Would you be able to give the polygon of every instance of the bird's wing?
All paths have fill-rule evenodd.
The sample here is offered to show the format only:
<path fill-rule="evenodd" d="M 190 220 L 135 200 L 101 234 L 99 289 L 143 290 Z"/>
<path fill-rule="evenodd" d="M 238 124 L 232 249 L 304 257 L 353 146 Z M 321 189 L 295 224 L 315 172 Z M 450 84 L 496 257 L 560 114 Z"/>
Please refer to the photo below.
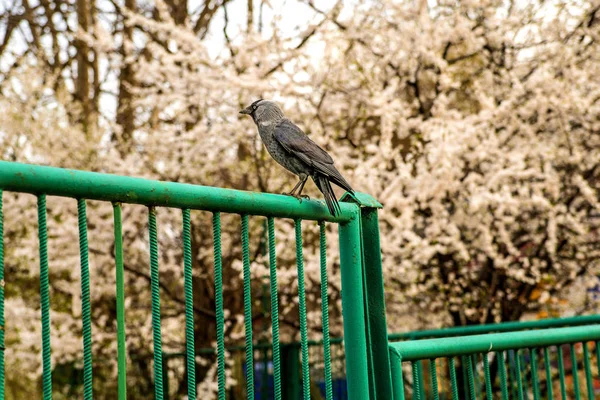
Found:
<path fill-rule="evenodd" d="M 333 165 L 333 160 L 329 154 L 312 140 L 299 128 L 286 118 L 276 125 L 274 132 L 274 137 L 277 141 L 284 149 L 298 158 L 308 165 L 312 167 L 318 172 L 328 177 L 332 182 L 348 191 L 353 192 L 353 190 L 346 180 L 342 176 Z"/>
<path fill-rule="evenodd" d="M 274 138 L 283 146 L 285 150 L 295 155 L 308 165 L 314 166 L 314 162 L 326 164 L 333 164 L 333 160 L 330 155 L 313 141 L 298 127 L 288 120 L 284 119 L 276 125 L 274 132 Z"/>

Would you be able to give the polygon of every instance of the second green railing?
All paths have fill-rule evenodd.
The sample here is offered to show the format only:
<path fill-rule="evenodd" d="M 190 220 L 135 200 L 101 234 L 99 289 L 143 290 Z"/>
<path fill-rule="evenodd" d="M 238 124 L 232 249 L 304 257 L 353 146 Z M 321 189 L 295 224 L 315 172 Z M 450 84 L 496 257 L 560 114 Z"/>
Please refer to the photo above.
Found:
<path fill-rule="evenodd" d="M 390 358 L 393 381 L 394 400 L 431 398 L 435 400 L 442 398 L 455 400 L 498 399 L 506 400 L 511 399 L 593 399 L 595 395 L 594 380 L 600 376 L 600 325 L 584 326 L 466 336 L 390 343 Z M 428 372 L 426 379 L 423 372 Z M 409 377 L 405 377 L 407 369 Z"/>

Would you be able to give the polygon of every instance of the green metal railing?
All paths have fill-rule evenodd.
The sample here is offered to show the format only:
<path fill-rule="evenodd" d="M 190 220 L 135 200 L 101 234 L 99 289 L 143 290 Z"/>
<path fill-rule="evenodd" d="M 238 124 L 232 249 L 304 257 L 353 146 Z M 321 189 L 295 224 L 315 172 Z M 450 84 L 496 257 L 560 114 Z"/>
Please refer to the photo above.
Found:
<path fill-rule="evenodd" d="M 600 324 L 600 315 L 588 315 L 584 316 L 579 316 L 559 318 L 524 321 L 518 321 L 478 325 L 450 327 L 440 329 L 424 330 L 389 334 L 389 338 L 390 342 L 400 341 L 445 338 L 493 333 L 499 333 L 516 332 L 530 330 L 542 330 L 550 328 L 586 326 L 596 324 Z M 412 372 L 417 374 L 417 378 L 420 383 L 417 388 L 419 392 L 419 397 L 424 398 L 425 393 L 432 393 L 436 388 L 432 386 L 432 380 L 426 377 L 427 373 L 432 374 L 431 368 L 418 368 Z M 446 377 L 451 379 L 450 375 L 455 373 L 454 367 L 450 367 L 456 362 L 452 358 L 446 366 L 447 372 Z M 508 361 L 515 362 L 514 350 L 507 352 Z M 466 383 L 468 376 L 459 374 L 458 380 Z M 515 385 L 513 394 L 516 399 L 517 394 Z M 443 393 L 440 398 L 446 398 L 445 393 Z M 514 368 L 508 372 L 514 374 Z M 430 361 L 425 360 L 420 363 L 427 363 Z M 473 379 L 477 380 L 478 376 L 474 375 Z M 483 363 L 489 362 L 484 358 Z M 520 363 L 525 365 L 524 362 L 519 361 Z"/>
<path fill-rule="evenodd" d="M 326 398 L 331 399 L 331 361 L 328 325 L 325 223 L 336 223 L 339 228 L 340 257 L 347 386 L 350 399 L 390 399 L 391 391 L 377 212 L 380 204 L 365 194 L 346 195 L 342 198 L 341 211 L 336 217 L 331 216 L 322 202 L 311 200 L 299 201 L 291 197 L 159 181 L 7 162 L 0 162 L 0 235 L 2 231 L 2 191 L 34 194 L 38 200 L 38 218 L 42 338 L 43 399 L 52 399 L 51 333 L 46 196 L 59 196 L 75 199 L 78 211 L 80 241 L 84 366 L 84 399 L 91 399 L 93 394 L 93 362 L 90 311 L 90 288 L 88 262 L 86 200 L 108 201 L 113 204 L 114 215 L 117 321 L 118 399 L 125 399 L 127 395 L 126 365 L 127 355 L 125 336 L 123 240 L 121 211 L 124 204 L 139 204 L 147 206 L 148 216 L 150 287 L 154 353 L 154 376 L 155 398 L 161 400 L 165 397 L 160 311 L 158 229 L 156 217 L 162 207 L 182 209 L 182 216 L 186 329 L 186 361 L 188 376 L 188 397 L 196 398 L 193 323 L 193 294 L 191 266 L 190 210 L 210 211 L 213 216 L 218 375 L 218 399 L 225 399 L 225 369 L 222 265 L 220 213 L 239 214 L 242 245 L 246 364 L 253 367 L 254 344 L 252 339 L 251 296 L 248 222 L 251 215 L 266 217 L 268 225 L 272 307 L 273 355 L 275 378 L 274 397 L 280 400 L 282 382 L 279 348 L 274 218 L 289 218 L 295 221 L 296 246 L 299 292 L 303 394 L 309 400 L 310 377 L 302 248 L 302 220 L 319 221 L 321 237 L 320 244 L 325 377 L 329 382 Z M 0 378 L 4 377 L 4 280 L 0 282 Z M 247 398 L 253 398 L 253 368 L 249 367 L 246 374 Z M 4 272 L 3 249 L 0 244 L 0 275 Z M 0 399 L 4 399 L 4 379 L 0 379 Z M 19 321 L 9 321 L 9 326 Z"/>
<path fill-rule="evenodd" d="M 78 216 L 82 306 L 83 380 L 84 399 L 93 399 L 93 360 L 86 200 L 112 202 L 115 252 L 118 387 L 116 398 L 127 399 L 127 368 L 122 209 L 131 203 L 147 206 L 151 307 L 155 399 L 168 399 L 168 362 L 173 357 L 184 357 L 188 398 L 196 398 L 196 376 L 192 270 L 191 215 L 195 210 L 212 212 L 217 368 L 218 399 L 226 399 L 225 312 L 223 302 L 223 257 L 221 243 L 221 214 L 239 214 L 242 257 L 245 343 L 239 350 L 244 352 L 246 397 L 255 398 L 254 365 L 273 362 L 273 399 L 292 399 L 291 393 L 302 393 L 304 399 L 310 399 L 311 380 L 317 371 L 325 383 L 325 398 L 333 400 L 333 376 L 340 376 L 331 363 L 340 359 L 345 370 L 348 398 L 378 400 L 413 398 L 468 400 L 483 399 L 594 399 L 594 382 L 600 376 L 600 316 L 593 316 L 451 328 L 387 335 L 377 210 L 381 206 L 369 196 L 359 193 L 341 197 L 341 214 L 332 218 L 322 201 L 299 200 L 286 196 L 256 193 L 14 163 L 0 162 L 0 400 L 5 399 L 5 331 L 19 321 L 4 321 L 4 235 L 3 192 L 29 193 L 37 197 L 42 341 L 42 369 L 41 390 L 44 399 L 52 399 L 53 376 L 51 336 L 50 279 L 46 196 L 72 197 Z M 181 209 L 181 217 L 185 311 L 185 354 L 164 354 L 162 347 L 159 249 L 157 215 L 163 207 Z M 300 346 L 280 343 L 275 224 L 278 217 L 294 220 L 298 285 Z M 264 218 L 268 235 L 265 241 L 269 260 L 269 291 L 271 303 L 272 344 L 255 343 L 253 339 L 249 221 L 257 217 Z M 308 337 L 304 274 L 302 227 L 304 221 L 316 221 L 319 225 L 321 289 L 322 340 L 310 341 Z M 327 222 L 337 224 L 339 232 L 344 338 L 329 338 L 326 233 Z M 310 349 L 322 348 L 322 358 L 316 357 Z"/>
<path fill-rule="evenodd" d="M 390 333 L 388 336 L 390 341 L 399 341 L 425 339 L 472 335 L 478 334 L 508 332 L 538 329 L 580 326 L 585 325 L 600 324 L 600 314 L 588 315 L 558 318 L 554 318 L 524 321 L 516 321 L 497 323 L 475 325 L 450 327 L 438 329 L 422 330 L 398 333 Z"/>
<path fill-rule="evenodd" d="M 389 347 L 394 400 L 431 398 L 436 400 L 441 398 L 457 400 L 496 399 L 506 400 L 510 399 L 594 399 L 594 379 L 600 376 L 600 325 L 584 326 L 454 337 L 390 343 Z M 429 372 L 428 380 L 424 378 L 425 363 Z M 403 368 L 410 371 L 409 377 L 404 377 Z M 593 355 L 597 359 L 593 368 Z M 595 355 L 590 351 L 591 342 Z"/>

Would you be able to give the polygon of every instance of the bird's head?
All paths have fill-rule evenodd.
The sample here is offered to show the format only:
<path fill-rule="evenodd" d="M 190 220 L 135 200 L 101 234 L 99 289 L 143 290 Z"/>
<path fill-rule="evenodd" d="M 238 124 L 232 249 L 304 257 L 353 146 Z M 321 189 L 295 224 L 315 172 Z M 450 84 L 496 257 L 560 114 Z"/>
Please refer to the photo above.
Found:
<path fill-rule="evenodd" d="M 276 103 L 267 100 L 259 99 L 246 108 L 240 111 L 240 114 L 250 115 L 258 126 L 260 124 L 267 125 L 276 122 L 284 118 L 284 114 Z"/>

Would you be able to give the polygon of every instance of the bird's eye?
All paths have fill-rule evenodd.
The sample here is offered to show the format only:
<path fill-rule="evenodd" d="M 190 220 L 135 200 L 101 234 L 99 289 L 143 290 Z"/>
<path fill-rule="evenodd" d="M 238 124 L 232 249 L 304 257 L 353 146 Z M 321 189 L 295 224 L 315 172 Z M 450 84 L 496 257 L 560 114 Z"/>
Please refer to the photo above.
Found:
<path fill-rule="evenodd" d="M 253 110 L 256 110 L 257 108 L 257 106 L 255 105 L 253 105 Z"/>

